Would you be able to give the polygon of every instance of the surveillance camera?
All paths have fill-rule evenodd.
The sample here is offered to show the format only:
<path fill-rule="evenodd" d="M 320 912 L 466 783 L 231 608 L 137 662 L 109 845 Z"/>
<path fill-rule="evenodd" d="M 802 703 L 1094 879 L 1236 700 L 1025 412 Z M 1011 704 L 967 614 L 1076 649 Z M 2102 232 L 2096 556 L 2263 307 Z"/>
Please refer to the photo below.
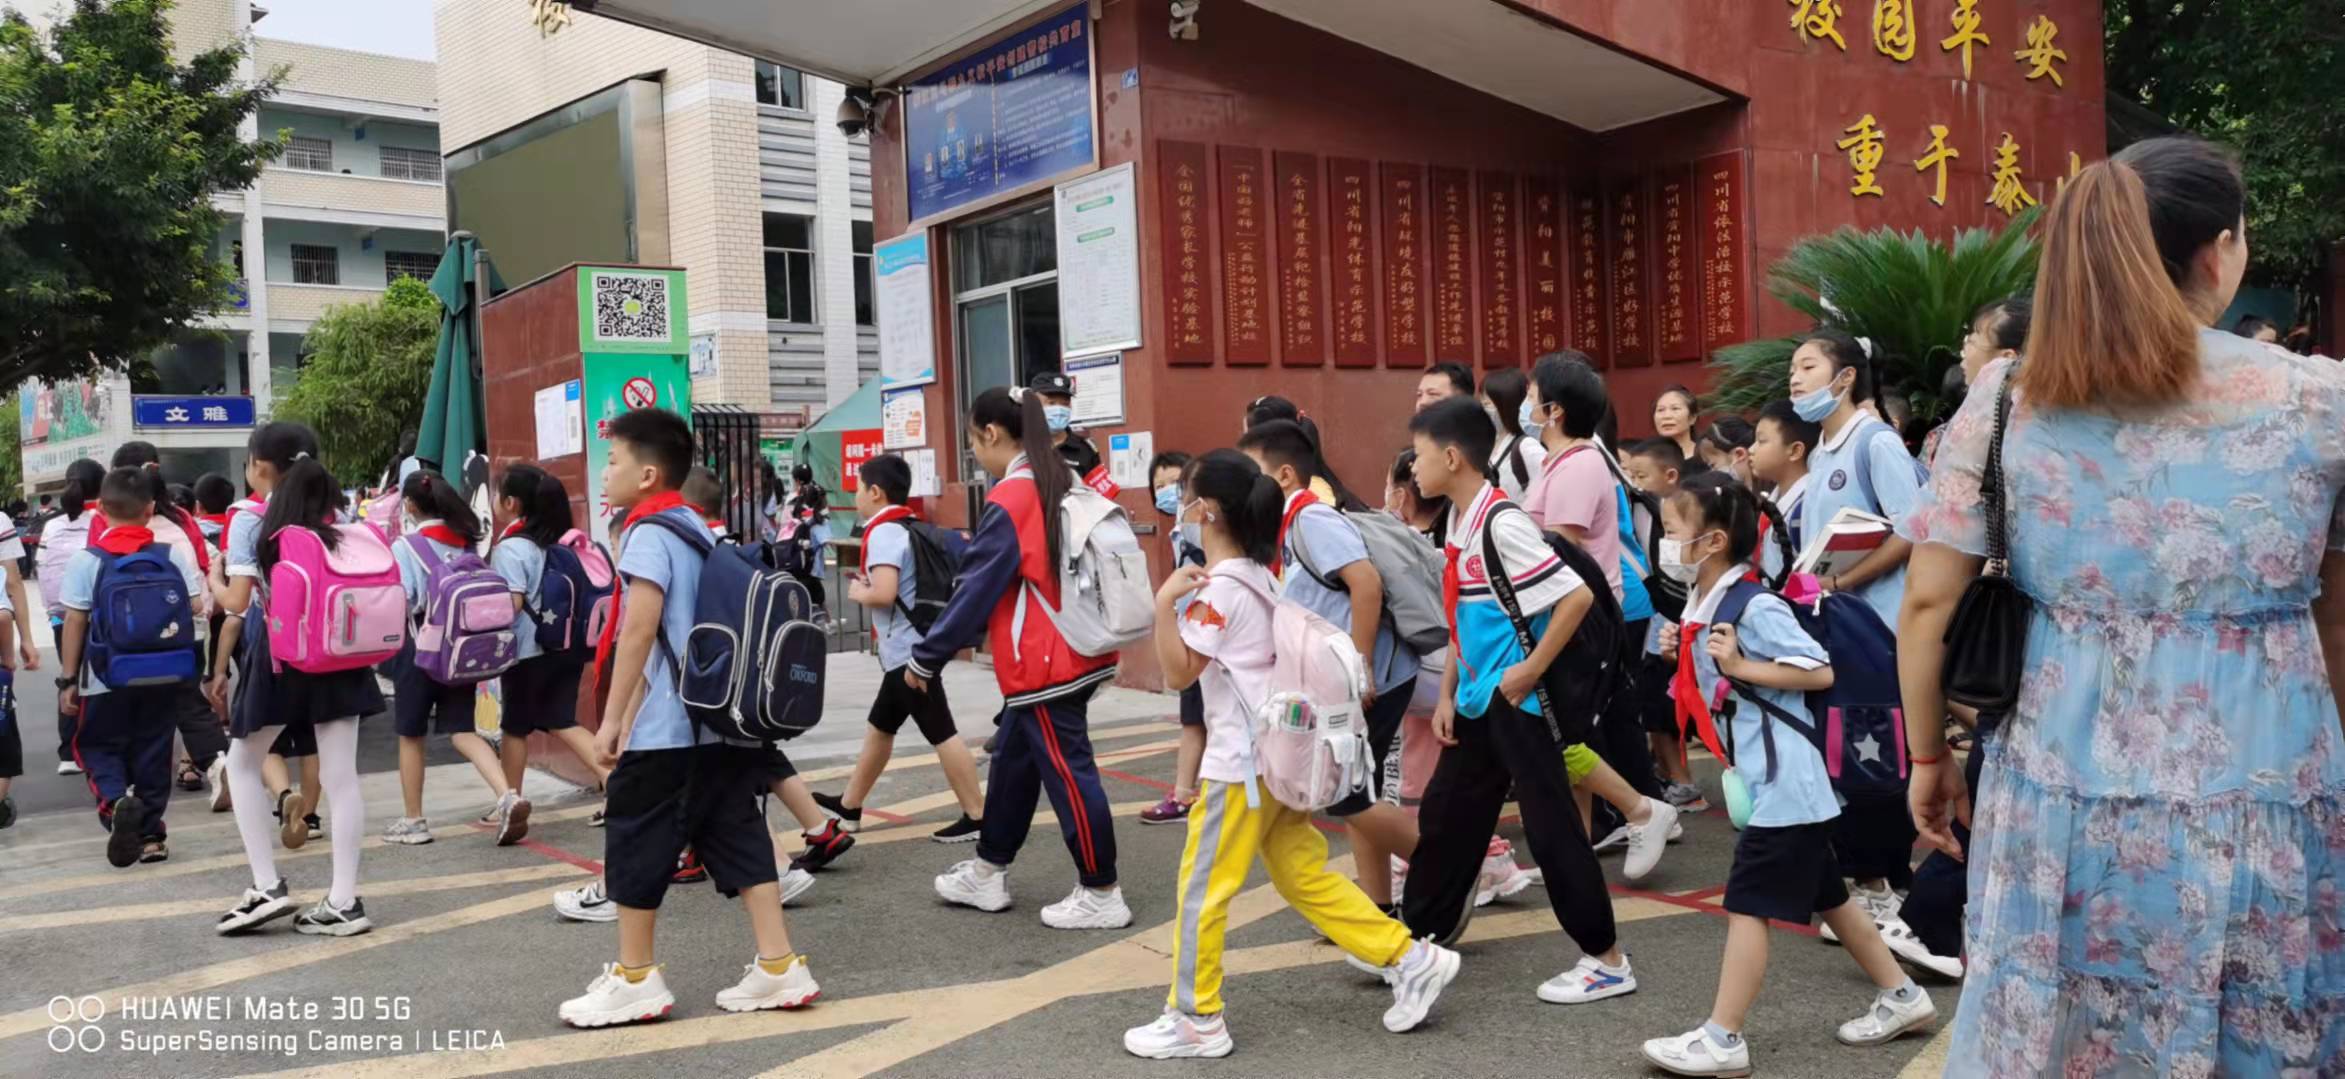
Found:
<path fill-rule="evenodd" d="M 841 102 L 836 114 L 836 124 L 842 134 L 850 138 L 863 134 L 870 126 L 869 112 L 863 102 L 851 94 Z"/>

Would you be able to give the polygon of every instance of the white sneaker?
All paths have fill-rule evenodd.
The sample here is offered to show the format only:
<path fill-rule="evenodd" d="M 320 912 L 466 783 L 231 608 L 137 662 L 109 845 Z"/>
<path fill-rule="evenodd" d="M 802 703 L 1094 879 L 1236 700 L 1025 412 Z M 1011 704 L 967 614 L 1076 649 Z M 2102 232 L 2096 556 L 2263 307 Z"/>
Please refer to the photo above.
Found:
<path fill-rule="evenodd" d="M 1878 928 L 1886 922 L 1899 917 L 1902 904 L 1902 900 L 1894 890 L 1886 885 L 1878 889 L 1869 889 L 1851 884 L 1850 893 L 1869 914 Z"/>
<path fill-rule="evenodd" d="M 811 889 L 816 881 L 815 875 L 803 868 L 794 866 L 787 869 L 779 879 L 780 903 L 785 906 Z"/>
<path fill-rule="evenodd" d="M 573 1027 L 599 1027 L 666 1018 L 676 1001 L 665 985 L 661 969 L 655 966 L 641 982 L 630 982 L 618 973 L 618 964 L 605 965 L 602 973 L 590 983 L 584 995 L 563 1002 L 557 1011 L 561 1021 Z"/>
<path fill-rule="evenodd" d="M 1379 967 L 1346 952 L 1344 956 L 1345 962 L 1354 969 L 1374 977 L 1388 986 L 1395 984 L 1398 974 L 1398 967 L 1388 966 Z"/>
<path fill-rule="evenodd" d="M 1119 929 L 1130 925 L 1132 916 L 1119 887 L 1112 887 L 1103 894 L 1078 884 L 1065 899 L 1045 907 L 1040 914 L 1044 925 L 1058 929 Z"/>
<path fill-rule="evenodd" d="M 1383 1024 L 1388 1031 L 1396 1033 L 1408 1032 L 1421 1024 L 1442 992 L 1458 976 L 1462 963 L 1458 954 L 1427 939 L 1414 942 L 1395 967 L 1391 982 L 1395 1003 L 1384 1013 Z"/>
<path fill-rule="evenodd" d="M 1628 827 L 1620 825 L 1595 843 L 1592 849 L 1599 854 L 1627 845 L 1629 837 Z"/>
<path fill-rule="evenodd" d="M 947 902 L 969 906 L 983 911 L 996 912 L 1006 909 L 1011 905 L 1011 898 L 1006 889 L 1006 868 L 982 866 L 979 859 L 969 859 L 955 864 L 948 872 L 935 878 L 935 889 L 938 896 Z"/>
<path fill-rule="evenodd" d="M 56 774 L 61 776 L 82 774 L 83 770 L 79 764 L 71 760 L 62 760 L 57 764 Z"/>
<path fill-rule="evenodd" d="M 1917 992 L 1913 1000 L 1901 1004 L 1888 991 L 1877 994 L 1872 1006 L 1865 1014 L 1840 1025 L 1836 1033 L 1838 1040 L 1852 1046 L 1874 1045 L 1889 1041 L 1909 1032 L 1928 1030 L 1935 1023 L 1937 1012 L 1933 1002 L 1926 992 Z"/>
<path fill-rule="evenodd" d="M 1218 1058 L 1229 1054 L 1235 1046 L 1222 1015 L 1194 1016 L 1169 1008 L 1151 1024 L 1128 1029 L 1124 1037 L 1124 1047 L 1132 1055 L 1147 1059 Z"/>
<path fill-rule="evenodd" d="M 782 975 L 767 974 L 761 963 L 755 961 L 745 966 L 743 979 L 734 986 L 719 992 L 716 997 L 717 1005 L 728 1012 L 746 1012 L 770 1009 L 792 1010 L 814 1003 L 820 996 L 820 990 L 803 956 L 794 956 Z"/>
<path fill-rule="evenodd" d="M 1885 942 L 1896 956 L 1910 965 L 1951 980 L 1960 980 L 1964 974 L 1964 964 L 1962 958 L 1935 954 L 1917 937 L 1908 925 L 1898 918 L 1885 927 L 1882 934 Z"/>
<path fill-rule="evenodd" d="M 1583 956 L 1572 968 L 1541 984 L 1537 991 L 1539 1000 L 1559 1004 L 1584 1004 L 1636 992 L 1638 984 L 1624 954 L 1624 964 L 1616 969 L 1609 969 L 1593 956 Z"/>
<path fill-rule="evenodd" d="M 1749 1077 L 1751 1070 L 1747 1038 L 1730 1048 L 1719 1045 L 1700 1027 L 1679 1036 L 1646 1040 L 1642 1047 L 1643 1054 L 1650 1063 L 1674 1075 L 1700 1077 Z"/>
<path fill-rule="evenodd" d="M 386 843 L 404 845 L 417 845 L 428 844 L 435 841 L 426 818 L 395 818 L 386 826 L 383 838 Z"/>
<path fill-rule="evenodd" d="M 603 923 L 614 922 L 618 919 L 617 905 L 608 899 L 603 880 L 599 879 L 579 888 L 559 891 L 554 894 L 553 906 L 559 916 L 570 921 Z"/>
<path fill-rule="evenodd" d="M 1657 865 L 1664 851 L 1670 830 L 1678 826 L 1679 808 L 1664 801 L 1648 798 L 1644 801 L 1651 813 L 1646 824 L 1626 824 L 1628 852 L 1622 869 L 1626 879 L 1633 881 L 1643 878 Z"/>
<path fill-rule="evenodd" d="M 496 808 L 497 826 L 495 846 L 511 846 L 527 836 L 532 803 L 517 791 L 508 791 L 499 801 Z"/>
<path fill-rule="evenodd" d="M 1684 829 L 1682 821 L 1673 822 L 1667 833 L 1667 842 L 1674 843 L 1681 841 L 1684 837 Z"/>
<path fill-rule="evenodd" d="M 210 792 L 210 812 L 222 812 L 231 809 L 231 792 L 228 781 L 226 758 L 226 753 L 216 756 L 206 772 L 206 779 Z"/>

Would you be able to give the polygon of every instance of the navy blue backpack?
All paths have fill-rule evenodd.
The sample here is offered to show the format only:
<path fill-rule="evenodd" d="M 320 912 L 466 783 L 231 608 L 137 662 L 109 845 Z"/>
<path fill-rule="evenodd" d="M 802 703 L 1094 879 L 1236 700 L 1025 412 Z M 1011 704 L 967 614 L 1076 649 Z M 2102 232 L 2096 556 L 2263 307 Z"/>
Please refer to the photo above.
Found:
<path fill-rule="evenodd" d="M 96 679 L 111 689 L 195 682 L 201 675 L 200 647 L 196 637 L 192 600 L 184 576 L 170 558 L 167 545 L 151 543 L 137 552 L 117 555 L 90 548 L 101 564 L 94 590 L 87 639 L 87 658 Z"/>
<path fill-rule="evenodd" d="M 822 716 L 827 636 L 814 620 L 815 604 L 804 583 L 781 566 L 781 552 L 769 544 L 712 543 L 704 534 L 662 513 L 638 522 L 667 530 L 704 558 L 691 632 L 680 650 L 661 633 L 660 646 L 679 673 L 678 695 L 695 725 L 732 741 L 768 744 L 797 737 L 815 725 Z"/>
<path fill-rule="evenodd" d="M 1867 601 L 1855 595 L 1832 592 L 1809 604 L 1785 600 L 1804 630 L 1820 644 L 1829 658 L 1835 681 L 1831 688 L 1806 694 L 1812 722 L 1765 701 L 1749 685 L 1735 685 L 1740 700 L 1757 706 L 1765 713 L 1761 727 L 1769 781 L 1776 772 L 1773 724 L 1789 725 L 1823 754 L 1834 788 L 1850 798 L 1902 795 L 1907 786 L 1908 766 L 1894 635 Z M 1750 602 L 1769 590 L 1747 579 L 1735 582 L 1721 599 L 1710 625 L 1737 624 Z"/>
<path fill-rule="evenodd" d="M 571 529 L 556 543 L 544 548 L 544 564 L 536 605 L 528 610 L 536 624 L 536 638 L 543 653 L 579 663 L 591 662 L 615 603 L 616 578 L 609 553 L 581 530 Z"/>

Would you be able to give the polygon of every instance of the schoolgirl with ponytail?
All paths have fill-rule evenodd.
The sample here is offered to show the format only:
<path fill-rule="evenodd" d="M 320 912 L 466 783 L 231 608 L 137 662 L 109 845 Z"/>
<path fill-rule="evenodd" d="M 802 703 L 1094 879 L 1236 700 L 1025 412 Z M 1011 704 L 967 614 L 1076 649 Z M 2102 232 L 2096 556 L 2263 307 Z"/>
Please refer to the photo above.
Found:
<path fill-rule="evenodd" d="M 1157 593 L 1154 647 L 1168 681 L 1176 689 L 1203 682 L 1207 741 L 1179 875 L 1172 983 L 1164 1011 L 1155 1021 L 1126 1031 L 1126 1051 L 1143 1058 L 1219 1057 L 1234 1048 L 1221 1001 L 1225 914 L 1258 859 L 1296 910 L 1360 964 L 1393 972 L 1395 1004 L 1383 1017 L 1387 1029 L 1400 1033 L 1417 1025 L 1461 964 L 1456 954 L 1431 941 L 1413 942 L 1405 925 L 1383 913 L 1357 885 L 1326 868 L 1326 843 L 1315 830 L 1311 814 L 1249 793 L 1252 711 L 1268 696 L 1277 647 L 1273 627 L 1277 585 L 1267 566 L 1276 558 L 1285 498 L 1278 485 L 1244 454 L 1223 448 L 1198 460 L 1188 490 L 1202 522 L 1207 565 L 1178 568 Z"/>
<path fill-rule="evenodd" d="M 291 528 L 311 529 L 328 550 L 336 549 L 341 536 L 334 529 L 341 489 L 320 462 L 318 436 L 305 425 L 278 420 L 256 430 L 247 443 L 246 482 L 254 497 L 232 506 L 223 557 L 213 563 L 211 587 L 226 617 L 220 632 L 208 695 L 229 722 L 228 777 L 236 823 L 252 870 L 253 883 L 216 924 L 222 935 L 247 930 L 295 911 L 295 903 L 273 860 L 275 832 L 261 761 L 280 733 L 307 729 L 314 736 L 332 837 L 332 884 L 324 899 L 296 916 L 296 929 L 306 934 L 348 936 L 372 928 L 357 892 L 359 852 L 364 836 L 364 799 L 356 768 L 359 718 L 385 710 L 372 668 L 313 674 L 273 664 L 266 630 L 266 577 L 279 559 L 278 535 Z M 290 791 L 279 791 L 275 810 L 291 821 Z M 233 654 L 240 677 L 230 700 L 228 658 Z"/>
<path fill-rule="evenodd" d="M 913 651 L 904 680 L 911 689 L 924 692 L 956 654 L 987 639 L 1004 701 L 976 854 L 935 879 L 937 894 L 946 901 L 996 912 L 1011 905 L 1005 874 L 1027 835 L 1038 798 L 1047 792 L 1078 874 L 1078 884 L 1066 899 L 1042 910 L 1043 924 L 1060 929 L 1114 929 L 1128 925 L 1132 915 L 1117 884 L 1115 833 L 1088 734 L 1087 707 L 1094 690 L 1116 672 L 1117 655 L 1086 656 L 1071 649 L 1046 611 L 1060 603 L 1059 574 L 1063 544 L 1059 509 L 1078 479 L 1055 449 L 1040 392 L 996 386 L 977 395 L 965 424 L 967 446 L 981 469 L 994 478 L 951 599 Z"/>
<path fill-rule="evenodd" d="M 538 620 L 531 613 L 542 608 L 547 552 L 575 527 L 569 493 L 559 479 L 536 465 L 518 463 L 507 466 L 497 487 L 494 508 L 497 526 L 488 564 L 507 581 L 515 604 L 518 663 L 502 677 L 501 739 L 499 751 L 505 782 L 516 794 L 521 791 L 529 757 L 528 734 L 541 731 L 557 739 L 602 780 L 609 777 L 593 750 L 592 736 L 575 722 L 585 661 L 546 654 L 537 634 Z"/>

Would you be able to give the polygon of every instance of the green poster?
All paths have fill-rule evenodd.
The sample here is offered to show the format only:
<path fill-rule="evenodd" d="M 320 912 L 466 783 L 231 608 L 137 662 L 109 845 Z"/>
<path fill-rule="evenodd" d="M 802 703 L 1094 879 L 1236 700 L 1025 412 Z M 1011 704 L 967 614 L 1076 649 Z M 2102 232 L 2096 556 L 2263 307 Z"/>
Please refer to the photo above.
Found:
<path fill-rule="evenodd" d="M 596 539 L 608 543 L 611 508 L 602 495 L 601 476 L 609 458 L 608 423 L 621 412 L 638 407 L 660 407 L 690 418 L 690 383 L 686 356 L 681 350 L 670 354 L 601 354 L 590 352 L 583 356 L 583 402 L 587 423 L 586 466 L 589 497 L 594 503 L 592 533 Z"/>

